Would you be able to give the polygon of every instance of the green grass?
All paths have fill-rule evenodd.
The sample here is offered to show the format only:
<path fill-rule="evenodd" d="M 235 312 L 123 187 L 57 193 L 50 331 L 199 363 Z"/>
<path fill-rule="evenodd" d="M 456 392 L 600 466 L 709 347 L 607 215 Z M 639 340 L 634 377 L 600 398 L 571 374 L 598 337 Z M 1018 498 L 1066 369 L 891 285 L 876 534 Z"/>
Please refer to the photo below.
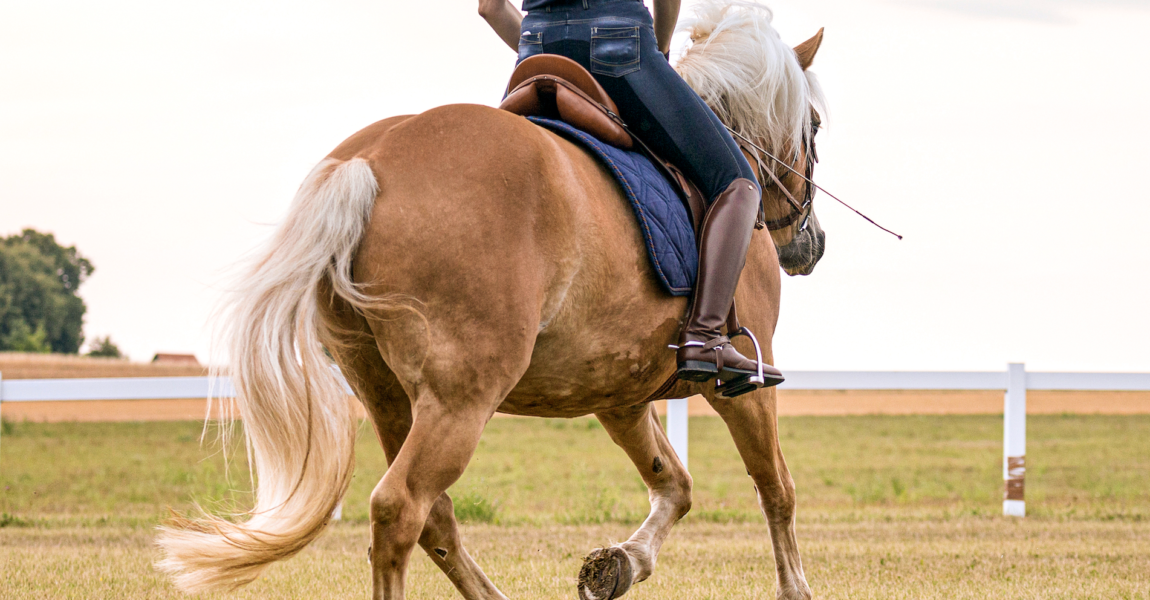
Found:
<path fill-rule="evenodd" d="M 1001 517 L 1001 418 L 988 416 L 787 417 L 779 421 L 783 445 L 799 491 L 798 533 L 808 579 L 821 598 L 1150 598 L 1150 416 L 1036 416 L 1029 418 L 1027 520 Z M 63 424 L 5 423 L 0 440 L 0 561 L 4 566 L 3 598 L 184 598 L 150 565 L 157 559 L 152 529 L 173 508 L 184 512 L 198 503 L 215 511 L 236 511 L 251 501 L 243 446 L 233 447 L 228 466 L 215 443 L 200 444 L 200 423 Z M 470 552 L 512 599 L 570 598 L 582 555 L 594 547 L 626 538 L 648 511 L 646 491 L 630 462 L 593 420 L 494 419 L 464 477 L 451 491 Z M 695 506 L 664 547 L 655 576 L 627 594 L 636 600 L 774 597 L 774 569 L 769 538 L 744 469 L 721 420 L 697 417 L 691 421 L 691 465 L 695 483 Z M 369 596 L 370 580 L 366 559 L 368 495 L 386 467 L 369 427 L 362 428 L 356 473 L 341 522 L 296 558 L 272 568 L 265 578 L 230 598 L 340 598 Z M 450 583 L 417 551 L 409 578 L 409 599 L 452 598 Z"/>
<path fill-rule="evenodd" d="M 248 469 L 242 445 L 233 446 L 227 466 L 212 433 L 200 444 L 201 424 L 193 422 L 158 423 L 10 423 L 0 443 L 0 512 L 8 514 L 0 523 L 32 522 L 44 524 L 156 523 L 172 509 L 187 510 L 195 503 L 217 511 L 237 511 L 251 502 Z M 1001 418 L 989 416 L 872 416 L 868 417 L 801 417 L 780 419 L 781 441 L 797 485 L 801 519 L 937 518 L 998 514 L 1001 504 Z M 647 515 L 646 489 L 631 463 L 593 420 L 496 419 L 491 422 L 464 477 L 451 489 L 461 520 L 510 525 L 638 523 Z M 1150 513 L 1150 416 L 1033 416 L 1029 419 L 1027 503 L 1031 515 L 1078 519 L 1147 519 Z M 694 508 L 687 519 L 711 522 L 761 522 L 750 480 L 720 419 L 695 417 L 691 423 L 690 462 L 695 484 Z M 357 471 L 342 514 L 350 521 L 366 521 L 368 496 L 387 466 L 369 427 L 363 427 L 357 450 Z"/>

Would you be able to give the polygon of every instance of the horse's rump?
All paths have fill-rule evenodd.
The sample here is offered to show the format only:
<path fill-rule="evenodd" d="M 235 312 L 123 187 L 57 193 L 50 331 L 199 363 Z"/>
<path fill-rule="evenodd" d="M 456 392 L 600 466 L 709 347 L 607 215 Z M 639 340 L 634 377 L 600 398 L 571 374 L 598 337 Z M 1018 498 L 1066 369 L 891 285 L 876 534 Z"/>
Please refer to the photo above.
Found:
<path fill-rule="evenodd" d="M 603 406 L 647 397 L 673 372 L 672 354 L 665 349 L 677 332 L 685 301 L 671 298 L 657 285 L 633 214 L 613 176 L 584 149 L 517 116 L 479 105 L 448 105 L 394 123 L 383 133 L 381 124 L 367 128 L 331 153 L 333 157 L 367 157 L 380 182 L 380 195 L 356 259 L 355 278 L 371 294 L 411 297 L 419 314 L 377 316 L 391 321 L 388 335 L 379 336 L 389 367 L 417 379 L 429 344 L 460 338 L 482 346 L 491 338 L 515 338 L 532 363 L 499 410 L 514 413 L 559 416 L 587 414 Z"/>

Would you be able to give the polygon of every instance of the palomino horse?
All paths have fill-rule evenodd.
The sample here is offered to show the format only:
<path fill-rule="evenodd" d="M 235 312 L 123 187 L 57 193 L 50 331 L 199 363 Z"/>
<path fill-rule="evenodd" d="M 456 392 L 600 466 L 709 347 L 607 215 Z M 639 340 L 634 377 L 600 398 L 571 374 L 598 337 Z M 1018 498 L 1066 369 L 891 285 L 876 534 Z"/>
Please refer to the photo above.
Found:
<path fill-rule="evenodd" d="M 461 476 L 489 419 L 497 412 L 544 417 L 594 415 L 635 464 L 649 489 L 651 515 L 625 544 L 592 552 L 579 577 L 581 598 L 615 598 L 652 574 L 661 544 L 691 506 L 691 480 L 662 431 L 652 400 L 703 394 L 725 421 L 751 476 L 772 535 L 780 598 L 810 598 L 794 531 L 795 490 L 778 443 L 774 388 L 728 400 L 715 397 L 713 385 L 675 381 L 674 343 L 688 304 L 658 288 L 630 207 L 609 171 L 578 146 L 517 116 L 484 106 L 453 105 L 377 122 L 344 141 L 308 175 L 268 249 L 255 261 L 229 307 L 229 373 L 234 383 L 258 482 L 255 507 L 241 523 L 211 516 L 197 520 L 175 519 L 158 539 L 166 555 L 160 564 L 185 591 L 233 588 L 253 580 L 273 561 L 294 555 L 321 533 L 351 481 L 357 421 L 325 350 L 329 351 L 371 418 L 390 467 L 370 496 L 371 558 L 375 599 L 403 599 L 406 563 L 418 543 L 468 600 L 506 599 L 463 548 L 447 489 Z M 781 43 L 763 7 L 705 4 L 689 27 L 694 41 L 677 68 L 732 128 L 804 171 L 822 94 L 806 71 L 821 41 L 821 33 L 793 50 Z M 812 214 L 777 232 L 756 231 L 736 297 L 743 322 L 759 335 L 767 361 L 780 306 L 780 253 L 787 272 L 808 273 L 822 253 L 822 234 Z M 767 185 L 763 200 L 767 220 L 783 219 L 793 209 L 776 185 Z M 796 198 L 806 196 L 805 181 L 764 158 Z"/>

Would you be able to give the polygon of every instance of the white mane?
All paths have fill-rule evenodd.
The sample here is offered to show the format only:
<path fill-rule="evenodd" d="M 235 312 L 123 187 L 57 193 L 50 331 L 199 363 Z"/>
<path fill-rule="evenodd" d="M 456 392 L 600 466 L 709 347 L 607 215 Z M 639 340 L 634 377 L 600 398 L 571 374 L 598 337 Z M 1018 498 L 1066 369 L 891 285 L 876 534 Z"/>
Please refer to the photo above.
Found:
<path fill-rule="evenodd" d="M 751 139 L 763 140 L 768 148 L 780 154 L 796 155 L 801 148 L 803 136 L 810 126 L 812 108 L 825 116 L 825 99 L 813 73 L 803 71 L 792 48 L 783 42 L 778 33 L 771 25 L 772 15 L 770 9 L 756 2 L 737 0 L 702 0 L 694 7 L 694 16 L 681 22 L 680 30 L 689 33 L 691 42 L 674 68 L 728 126 Z"/>

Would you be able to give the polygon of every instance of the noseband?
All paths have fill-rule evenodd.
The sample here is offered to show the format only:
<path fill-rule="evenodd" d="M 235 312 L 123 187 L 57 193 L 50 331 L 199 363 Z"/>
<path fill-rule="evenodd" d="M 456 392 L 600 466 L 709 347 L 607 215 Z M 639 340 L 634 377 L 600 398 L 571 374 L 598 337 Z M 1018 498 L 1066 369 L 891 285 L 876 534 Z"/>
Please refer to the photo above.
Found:
<path fill-rule="evenodd" d="M 772 185 L 778 188 L 786 198 L 791 208 L 791 212 L 782 218 L 766 221 L 763 207 L 760 205 L 760 213 L 755 229 L 761 229 L 765 226 L 769 231 L 776 231 L 789 227 L 801 218 L 803 219 L 799 232 L 803 231 L 808 224 L 813 196 L 813 188 L 811 181 L 814 164 L 817 160 L 814 144 L 814 131 L 818 124 L 813 124 L 811 134 L 803 136 L 803 145 L 807 147 L 805 173 L 800 174 L 784 162 L 732 129 L 727 129 L 737 138 L 737 142 L 741 149 L 756 160 L 759 181 L 763 183 L 764 190 Z M 787 169 L 800 175 L 804 181 L 802 202 L 798 201 L 772 169 L 767 166 L 763 159 L 764 155 L 782 165 Z"/>

